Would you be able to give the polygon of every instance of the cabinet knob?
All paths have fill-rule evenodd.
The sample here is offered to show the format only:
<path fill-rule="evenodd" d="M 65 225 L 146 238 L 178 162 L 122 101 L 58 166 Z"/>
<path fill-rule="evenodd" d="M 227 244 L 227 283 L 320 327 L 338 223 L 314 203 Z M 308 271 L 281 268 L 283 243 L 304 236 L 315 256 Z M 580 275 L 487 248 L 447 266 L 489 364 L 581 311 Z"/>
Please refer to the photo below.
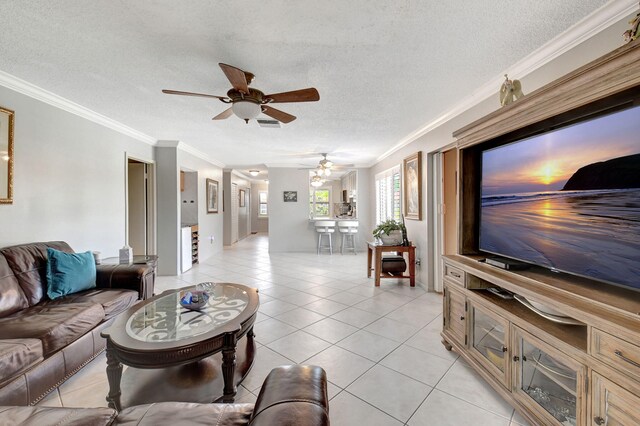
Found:
<path fill-rule="evenodd" d="M 505 346 L 502 347 L 502 352 L 507 352 L 508 348 Z"/>
<path fill-rule="evenodd" d="M 519 361 L 519 356 L 513 356 L 513 361 L 515 362 Z"/>
<path fill-rule="evenodd" d="M 460 318 L 461 321 L 465 319 L 464 315 L 463 317 L 462 315 Z"/>
<path fill-rule="evenodd" d="M 601 417 L 598 416 L 594 417 L 594 421 L 597 425 L 601 425 L 605 424 L 605 420 Z"/>

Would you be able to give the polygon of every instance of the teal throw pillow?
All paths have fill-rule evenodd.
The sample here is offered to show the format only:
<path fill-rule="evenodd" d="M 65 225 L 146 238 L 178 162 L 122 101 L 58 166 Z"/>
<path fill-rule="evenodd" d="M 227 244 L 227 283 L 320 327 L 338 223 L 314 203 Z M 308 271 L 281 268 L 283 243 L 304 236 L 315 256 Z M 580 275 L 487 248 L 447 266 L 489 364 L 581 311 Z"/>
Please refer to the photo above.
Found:
<path fill-rule="evenodd" d="M 91 251 L 80 253 L 68 253 L 50 248 L 47 248 L 48 261 L 47 262 L 47 293 L 50 299 L 55 299 L 60 297 L 96 287 L 96 272 L 95 261 Z"/>

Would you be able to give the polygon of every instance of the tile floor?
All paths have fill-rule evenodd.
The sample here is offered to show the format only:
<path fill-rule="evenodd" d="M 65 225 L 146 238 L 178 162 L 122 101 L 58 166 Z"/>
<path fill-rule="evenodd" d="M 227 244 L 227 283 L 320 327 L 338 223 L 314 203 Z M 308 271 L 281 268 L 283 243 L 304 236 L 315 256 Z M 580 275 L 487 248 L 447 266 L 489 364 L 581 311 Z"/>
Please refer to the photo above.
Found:
<path fill-rule="evenodd" d="M 528 424 L 454 353 L 446 351 L 440 342 L 442 306 L 441 296 L 394 280 L 383 280 L 380 288 L 374 288 L 373 280 L 366 277 L 366 255 L 319 255 L 308 253 L 268 254 L 268 238 L 264 235 L 253 235 L 177 277 L 158 277 L 155 293 L 204 281 L 235 282 L 260 288 L 260 312 L 254 329 L 259 347 L 253 368 L 238 390 L 237 402 L 254 402 L 266 375 L 274 366 L 296 363 L 315 364 L 325 368 L 329 380 L 331 425 L 431 425 L 517 426 Z M 106 362 L 103 354 L 42 401 L 41 405 L 62 406 L 104 406 L 108 388 L 105 371 Z"/>

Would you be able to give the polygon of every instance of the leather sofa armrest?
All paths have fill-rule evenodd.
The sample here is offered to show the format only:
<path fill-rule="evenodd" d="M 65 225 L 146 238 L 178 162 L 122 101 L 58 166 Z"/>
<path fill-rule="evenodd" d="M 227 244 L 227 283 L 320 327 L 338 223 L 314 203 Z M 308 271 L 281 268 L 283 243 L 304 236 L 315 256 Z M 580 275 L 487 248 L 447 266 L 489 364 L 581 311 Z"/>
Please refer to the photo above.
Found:
<path fill-rule="evenodd" d="M 131 265 L 125 264 L 106 265 L 96 265 L 96 284 L 97 288 L 111 288 L 135 290 L 139 295 L 139 299 L 147 299 L 153 295 L 155 278 L 155 267 L 145 264 L 135 264 Z"/>
<path fill-rule="evenodd" d="M 250 425 L 255 426 L 268 426 L 272 425 L 287 426 L 329 426 L 329 414 L 326 372 L 318 366 L 293 365 L 278 367 L 272 370 L 266 378 L 256 402 Z"/>
<path fill-rule="evenodd" d="M 165 425 L 169 426 L 206 425 L 226 425 L 247 425 L 253 409 L 253 404 L 211 404 L 176 402 L 161 402 L 135 406 L 127 408 L 120 412 L 114 424 L 130 426 L 139 425 Z"/>
<path fill-rule="evenodd" d="M 0 406 L 0 423 L 4 426 L 56 426 L 64 424 L 66 426 L 107 426 L 112 424 L 117 414 L 115 410 L 108 408 L 68 408 L 52 407 L 30 406 Z"/>

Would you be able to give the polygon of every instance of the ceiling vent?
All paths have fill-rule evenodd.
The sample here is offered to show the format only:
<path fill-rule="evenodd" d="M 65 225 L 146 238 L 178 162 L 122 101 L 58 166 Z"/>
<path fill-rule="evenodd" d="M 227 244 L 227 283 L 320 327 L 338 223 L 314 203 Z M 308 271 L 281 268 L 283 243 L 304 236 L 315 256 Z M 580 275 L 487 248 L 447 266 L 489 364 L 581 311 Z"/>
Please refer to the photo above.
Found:
<path fill-rule="evenodd" d="M 262 127 L 273 128 L 280 128 L 281 126 L 279 121 L 270 119 L 257 119 L 258 124 Z"/>

